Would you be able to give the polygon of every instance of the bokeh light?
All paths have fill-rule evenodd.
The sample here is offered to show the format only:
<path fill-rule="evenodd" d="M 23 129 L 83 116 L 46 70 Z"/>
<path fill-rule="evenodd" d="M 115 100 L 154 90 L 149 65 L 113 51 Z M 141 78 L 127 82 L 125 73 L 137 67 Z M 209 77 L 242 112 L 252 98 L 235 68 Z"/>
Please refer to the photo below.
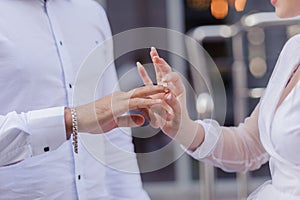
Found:
<path fill-rule="evenodd" d="M 226 0 L 212 0 L 211 5 L 211 12 L 213 16 L 217 19 L 222 19 L 227 16 L 228 12 L 228 1 Z"/>
<path fill-rule="evenodd" d="M 187 2 L 188 6 L 192 7 L 192 8 L 200 10 L 209 8 L 210 6 L 211 13 L 214 17 L 218 19 L 222 19 L 226 17 L 228 13 L 228 6 L 230 6 L 234 7 L 237 12 L 241 12 L 245 9 L 246 3 L 247 0 L 187 0 Z"/>

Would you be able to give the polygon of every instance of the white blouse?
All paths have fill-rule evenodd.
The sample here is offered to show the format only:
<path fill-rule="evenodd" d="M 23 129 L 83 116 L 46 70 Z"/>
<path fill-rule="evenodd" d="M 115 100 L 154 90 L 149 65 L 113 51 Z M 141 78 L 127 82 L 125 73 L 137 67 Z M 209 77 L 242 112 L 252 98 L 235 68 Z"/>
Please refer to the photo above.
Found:
<path fill-rule="evenodd" d="M 256 169 L 269 160 L 269 164 L 271 173 L 272 180 L 268 181 L 251 194 L 248 198 L 250 200 L 267 200 L 271 199 L 292 200 L 300 200 L 300 128 L 300 81 L 297 82 L 290 92 L 279 106 L 277 105 L 286 85 L 293 72 L 300 62 L 300 34 L 290 39 L 284 47 L 280 55 L 275 68 L 264 95 L 259 104 L 250 116 L 242 123 L 237 127 L 222 127 L 212 120 L 199 121 L 203 126 L 205 130 L 205 138 L 203 143 L 195 152 L 187 152 L 197 159 L 206 161 L 227 171 L 246 171 Z"/>

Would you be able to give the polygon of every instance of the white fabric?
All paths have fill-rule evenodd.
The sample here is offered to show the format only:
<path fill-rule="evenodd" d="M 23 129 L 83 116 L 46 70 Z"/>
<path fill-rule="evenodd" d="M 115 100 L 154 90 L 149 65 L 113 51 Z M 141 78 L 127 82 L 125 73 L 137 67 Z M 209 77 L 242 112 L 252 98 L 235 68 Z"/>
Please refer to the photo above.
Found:
<path fill-rule="evenodd" d="M 0 106 L 0 200 L 65 199 L 92 199 L 143 200 L 149 198 L 142 188 L 141 180 L 139 174 L 131 174 L 114 170 L 95 160 L 80 142 L 79 145 L 79 155 L 74 155 L 71 142 L 65 140 L 64 107 L 71 105 L 75 78 L 81 63 L 91 50 L 103 41 L 111 36 L 110 28 L 104 11 L 96 2 L 89 0 L 48 0 L 46 4 L 41 0 L 2 0 L 0 4 L 0 85 L 1 89 Z M 123 171 L 127 171 L 126 166 L 138 169 L 136 159 L 133 153 L 132 137 L 117 129 L 106 135 L 110 140 L 125 151 L 131 152 L 130 159 L 120 159 L 122 152 L 105 148 L 104 153 L 109 160 L 119 166 L 124 166 Z M 112 92 L 118 81 L 113 64 L 99 82 L 99 97 Z M 93 136 L 96 141 L 98 136 Z M 109 55 L 113 52 L 105 52 Z"/>
<path fill-rule="evenodd" d="M 197 159 L 202 159 L 207 162 L 211 163 L 227 171 L 245 171 L 257 169 L 259 167 L 269 159 L 269 163 L 272 179 L 260 187 L 247 198 L 250 200 L 267 200 L 271 199 L 290 200 L 300 199 L 300 147 L 300 127 L 299 123 L 300 115 L 300 86 L 299 81 L 277 109 L 277 105 L 283 90 L 291 75 L 294 70 L 300 63 L 300 34 L 292 38 L 287 42 L 280 55 L 272 76 L 268 84 L 265 94 L 260 103 L 249 118 L 237 127 L 222 127 L 212 120 L 201 122 L 205 130 L 205 137 L 204 146 L 200 146 L 195 152 L 187 152 Z"/>

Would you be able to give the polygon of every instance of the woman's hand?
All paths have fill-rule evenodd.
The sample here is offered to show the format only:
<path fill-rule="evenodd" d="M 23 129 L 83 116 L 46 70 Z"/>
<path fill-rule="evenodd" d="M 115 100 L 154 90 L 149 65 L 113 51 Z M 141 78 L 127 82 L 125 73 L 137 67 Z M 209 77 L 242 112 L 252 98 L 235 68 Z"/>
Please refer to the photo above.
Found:
<path fill-rule="evenodd" d="M 186 91 L 183 83 L 179 74 L 175 72 L 172 72 L 172 69 L 164 59 L 159 57 L 159 55 L 155 49 L 156 48 L 152 48 L 150 54 L 155 68 L 156 76 L 157 81 L 158 85 L 162 85 L 167 86 L 170 92 L 163 95 L 164 103 L 160 105 L 162 106 L 165 113 L 163 118 L 149 109 L 150 115 L 154 121 L 160 121 L 159 126 L 165 134 L 172 138 L 176 140 L 187 148 L 193 150 L 200 146 L 203 141 L 204 137 L 204 131 L 202 126 L 190 119 L 186 105 Z M 147 73 L 145 69 L 142 65 L 138 64 L 138 70 L 141 77 L 145 85 L 151 85 L 152 82 Z"/>
<path fill-rule="evenodd" d="M 153 128 L 161 128 L 165 123 L 167 116 L 167 112 L 168 106 L 166 102 L 164 102 L 160 105 L 155 105 L 150 108 L 141 109 L 140 111 L 144 114 Z M 167 86 L 163 84 L 162 78 L 167 74 L 172 72 L 171 68 L 167 66 L 162 67 L 154 61 L 155 59 L 159 57 L 158 53 L 154 47 L 152 47 L 150 53 L 150 55 L 153 61 L 155 72 L 156 77 L 157 85 L 162 85 Z M 153 85 L 153 83 L 147 72 L 141 63 L 137 62 L 137 68 L 141 78 L 142 78 L 144 85 L 149 86 L 149 85 Z M 162 99 L 164 98 L 164 94 L 156 94 L 151 96 L 151 98 L 156 99 Z M 165 92 L 165 94 L 169 92 L 168 88 Z"/>
<path fill-rule="evenodd" d="M 79 132 L 85 132 L 97 134 L 107 132 L 117 127 L 135 127 L 143 125 L 144 121 L 144 116 L 137 114 L 123 116 L 123 114 L 131 110 L 137 110 L 150 107 L 154 105 L 159 105 L 162 103 L 162 99 L 153 99 L 148 96 L 156 94 L 163 94 L 166 89 L 162 86 L 156 86 L 150 85 L 148 86 L 142 87 L 131 90 L 128 92 L 115 92 L 91 103 L 84 105 L 76 107 L 77 117 Z M 67 138 L 69 138 L 71 134 L 72 130 L 72 121 L 71 112 L 69 108 L 65 109 L 65 118 L 67 134 Z"/>

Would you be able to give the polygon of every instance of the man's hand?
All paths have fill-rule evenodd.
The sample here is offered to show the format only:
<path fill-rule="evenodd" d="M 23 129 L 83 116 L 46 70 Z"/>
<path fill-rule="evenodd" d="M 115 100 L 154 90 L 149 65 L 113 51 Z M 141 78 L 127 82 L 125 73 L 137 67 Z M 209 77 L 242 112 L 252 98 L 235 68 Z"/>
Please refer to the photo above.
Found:
<path fill-rule="evenodd" d="M 162 86 L 156 86 L 150 85 L 148 86 L 142 87 L 131 90 L 128 92 L 115 92 L 91 103 L 84 105 L 76 107 L 77 117 L 79 132 L 84 132 L 98 134 L 107 132 L 117 127 L 137 127 L 143 125 L 144 121 L 144 117 L 140 114 L 122 115 L 130 110 L 137 110 L 150 107 L 156 105 L 162 104 L 162 99 L 154 99 L 149 96 L 160 94 L 164 94 L 165 88 Z M 71 112 L 69 108 L 65 108 L 65 122 L 66 126 L 67 138 L 70 138 L 72 131 L 72 121 Z"/>

